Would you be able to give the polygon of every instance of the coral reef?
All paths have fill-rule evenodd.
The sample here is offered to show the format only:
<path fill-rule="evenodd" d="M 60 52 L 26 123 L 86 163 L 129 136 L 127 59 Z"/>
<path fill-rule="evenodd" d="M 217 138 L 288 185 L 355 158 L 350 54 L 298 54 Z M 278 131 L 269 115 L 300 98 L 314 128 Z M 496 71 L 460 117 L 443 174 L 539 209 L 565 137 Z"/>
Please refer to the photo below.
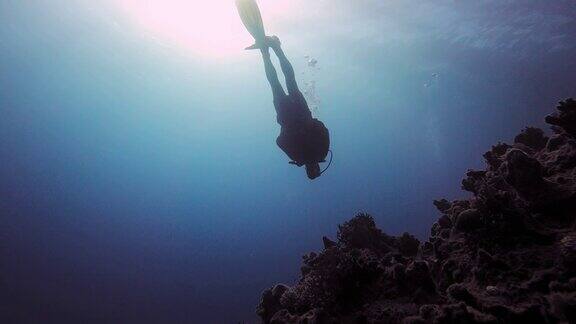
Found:
<path fill-rule="evenodd" d="M 576 101 L 570 99 L 560 103 L 557 113 L 547 117 L 554 134 L 548 138 L 540 128 L 526 128 L 511 145 L 499 143 L 484 155 L 487 165 L 484 171 L 470 170 L 461 184 L 464 189 L 472 193 L 472 199 L 454 201 L 440 200 L 433 202 L 442 215 L 432 227 L 429 240 L 422 243 L 409 234 L 398 237 L 388 236 L 377 228 L 371 216 L 362 213 L 339 227 L 337 242 L 324 238 L 324 251 L 304 255 L 300 281 L 293 287 L 280 285 L 265 291 L 257 311 L 264 323 L 576 323 Z"/>

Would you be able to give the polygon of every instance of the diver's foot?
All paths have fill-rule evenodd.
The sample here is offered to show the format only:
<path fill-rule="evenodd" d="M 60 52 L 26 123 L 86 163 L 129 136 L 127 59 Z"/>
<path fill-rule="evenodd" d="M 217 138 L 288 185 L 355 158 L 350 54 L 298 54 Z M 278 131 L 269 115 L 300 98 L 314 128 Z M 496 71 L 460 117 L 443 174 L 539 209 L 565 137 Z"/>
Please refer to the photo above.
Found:
<path fill-rule="evenodd" d="M 245 48 L 245 50 L 254 50 L 259 49 L 261 50 L 269 48 L 266 46 L 261 46 L 260 44 L 256 43 L 250 46 Z"/>
<path fill-rule="evenodd" d="M 281 47 L 281 43 L 280 39 L 276 36 L 268 36 L 267 35 L 266 40 L 267 45 L 273 49 L 278 49 Z"/>
<path fill-rule="evenodd" d="M 258 49 L 262 50 L 266 50 L 269 48 L 271 48 L 275 50 L 280 49 L 281 45 L 281 42 L 277 36 L 266 36 L 263 42 L 257 42 L 254 44 L 250 46 L 245 48 L 245 50 L 254 50 Z"/>

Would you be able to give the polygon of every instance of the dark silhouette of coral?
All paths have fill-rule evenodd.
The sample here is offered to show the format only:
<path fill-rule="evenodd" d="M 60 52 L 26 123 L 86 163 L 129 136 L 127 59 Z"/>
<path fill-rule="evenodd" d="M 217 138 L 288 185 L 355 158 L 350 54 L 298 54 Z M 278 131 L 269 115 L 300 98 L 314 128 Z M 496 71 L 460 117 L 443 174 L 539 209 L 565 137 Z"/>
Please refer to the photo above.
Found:
<path fill-rule="evenodd" d="M 499 143 L 484 155 L 488 167 L 483 171 L 469 171 L 461 186 L 474 195 L 470 199 L 453 201 L 441 200 L 433 202 L 442 215 L 432 227 L 430 239 L 422 244 L 410 234 L 397 237 L 387 235 L 377 228 L 371 216 L 362 213 L 339 227 L 337 243 L 324 237 L 324 251 L 304 256 L 300 281 L 293 287 L 280 285 L 265 291 L 257 311 L 264 323 L 576 323 L 576 101 L 570 99 L 560 103 L 559 112 L 546 118 L 555 133 L 549 138 L 539 128 L 527 128 L 516 137 L 513 145 Z"/>

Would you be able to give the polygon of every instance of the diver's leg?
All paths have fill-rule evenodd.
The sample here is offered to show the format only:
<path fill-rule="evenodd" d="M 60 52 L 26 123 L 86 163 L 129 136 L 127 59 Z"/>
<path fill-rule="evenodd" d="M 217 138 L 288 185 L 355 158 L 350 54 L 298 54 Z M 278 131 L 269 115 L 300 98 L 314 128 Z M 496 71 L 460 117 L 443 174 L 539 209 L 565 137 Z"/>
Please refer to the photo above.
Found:
<path fill-rule="evenodd" d="M 279 60 L 282 70 L 286 80 L 287 89 L 290 94 L 294 94 L 299 93 L 299 89 L 297 83 L 294 70 L 291 64 L 282 49 L 280 43 L 280 42 L 277 38 L 272 41 L 272 47 Z"/>
<path fill-rule="evenodd" d="M 264 63 L 266 75 L 272 89 L 274 99 L 282 98 L 281 97 L 286 95 L 279 80 L 277 75 L 276 70 L 271 60 L 270 55 L 268 48 L 262 48 L 261 51 Z"/>

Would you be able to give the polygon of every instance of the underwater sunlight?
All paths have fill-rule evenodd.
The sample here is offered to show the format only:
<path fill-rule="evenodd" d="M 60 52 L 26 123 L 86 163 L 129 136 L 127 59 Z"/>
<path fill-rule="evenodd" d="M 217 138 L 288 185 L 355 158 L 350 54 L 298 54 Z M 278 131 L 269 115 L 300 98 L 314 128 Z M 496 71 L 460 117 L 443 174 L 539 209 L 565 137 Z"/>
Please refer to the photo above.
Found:
<path fill-rule="evenodd" d="M 215 58 L 230 57 L 240 49 L 252 44 L 253 40 L 246 32 L 238 16 L 232 0 L 189 1 L 185 0 L 150 0 L 146 1 L 134 0 L 118 0 L 117 3 L 124 12 L 128 15 L 138 24 L 155 37 L 172 42 L 193 53 L 204 57 Z M 296 12 L 296 4 L 300 1 L 276 0 L 265 0 L 259 2 L 266 17 L 272 24 L 287 19 Z"/>

